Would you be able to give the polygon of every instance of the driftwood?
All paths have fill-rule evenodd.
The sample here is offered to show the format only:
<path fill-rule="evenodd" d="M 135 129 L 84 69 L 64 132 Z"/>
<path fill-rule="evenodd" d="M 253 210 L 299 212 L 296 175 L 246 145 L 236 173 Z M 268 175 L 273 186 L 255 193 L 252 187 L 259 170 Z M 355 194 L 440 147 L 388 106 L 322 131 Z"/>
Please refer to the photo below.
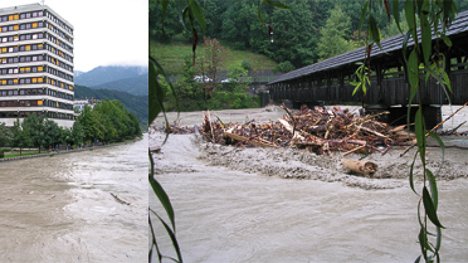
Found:
<path fill-rule="evenodd" d="M 392 127 L 385 123 L 378 121 L 377 117 L 385 113 L 363 116 L 357 116 L 345 109 L 341 110 L 338 106 L 328 110 L 322 107 L 316 107 L 312 109 L 303 106 L 300 110 L 294 111 L 284 108 L 287 114 L 277 121 L 259 123 L 252 120 L 244 123 L 224 123 L 220 120 L 215 120 L 206 113 L 203 124 L 201 126 L 200 133 L 206 141 L 226 145 L 261 147 L 292 147 L 305 148 L 318 154 L 340 151 L 347 155 L 353 153 L 360 153 L 383 152 L 391 146 L 396 145 L 407 145 L 413 141 L 415 137 L 413 133 L 406 132 L 403 127 Z"/>
<path fill-rule="evenodd" d="M 346 159 L 342 159 L 342 164 L 347 171 L 360 175 L 362 175 L 367 176 L 372 175 L 376 172 L 378 168 L 377 164 L 374 163 L 370 161 L 358 160 Z"/>

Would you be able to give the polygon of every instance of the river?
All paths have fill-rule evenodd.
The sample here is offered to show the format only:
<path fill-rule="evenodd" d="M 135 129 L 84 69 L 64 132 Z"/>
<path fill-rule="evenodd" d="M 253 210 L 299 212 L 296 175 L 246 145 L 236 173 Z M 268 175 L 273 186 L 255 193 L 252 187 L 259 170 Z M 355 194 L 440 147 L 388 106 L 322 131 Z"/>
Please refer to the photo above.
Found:
<path fill-rule="evenodd" d="M 137 142 L 90 151 L 40 158 L 0 163 L 0 262 L 143 262 L 147 260 L 147 176 L 147 135 L 144 139 Z"/>
<path fill-rule="evenodd" d="M 420 253 L 417 235 L 419 231 L 416 210 L 418 198 L 409 188 L 407 179 L 395 179 L 400 182 L 395 188 L 394 180 L 388 181 L 389 189 L 378 189 L 368 190 L 357 187 L 351 187 L 342 182 L 325 182 L 318 180 L 283 179 L 277 176 L 263 176 L 254 169 L 237 169 L 235 164 L 215 166 L 209 163 L 210 155 L 206 156 L 205 147 L 195 142 L 193 135 L 171 135 L 159 154 L 155 155 L 157 172 L 156 176 L 170 196 L 175 210 L 177 235 L 185 262 L 413 262 Z M 466 178 L 452 180 L 440 180 L 439 214 L 441 222 L 448 228 L 443 233 L 441 256 L 443 262 L 468 262 L 468 256 L 468 205 L 468 182 Z M 174 256 L 170 241 L 159 226 L 158 234 L 163 253 Z M 468 163 L 468 150 L 446 149 L 457 155 L 459 164 L 464 168 Z M 163 211 L 152 194 L 149 205 L 159 211 Z M 150 145 L 158 145 L 162 139 L 156 134 L 150 141 Z M 263 160 L 267 164 L 282 161 L 273 158 Z M 385 186 L 387 179 L 367 179 L 376 180 Z M 191 119 L 192 115 L 182 115 L 182 119 Z M 233 149 L 222 152 L 227 154 Z"/>

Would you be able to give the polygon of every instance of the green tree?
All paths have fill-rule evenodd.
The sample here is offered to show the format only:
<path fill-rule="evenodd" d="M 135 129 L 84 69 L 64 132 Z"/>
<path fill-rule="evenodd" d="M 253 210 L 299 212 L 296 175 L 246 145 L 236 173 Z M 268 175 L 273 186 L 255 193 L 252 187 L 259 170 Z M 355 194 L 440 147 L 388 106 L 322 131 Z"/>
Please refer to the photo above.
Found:
<path fill-rule="evenodd" d="M 94 112 L 91 107 L 86 106 L 81 113 L 77 118 L 76 122 L 80 122 L 81 127 L 83 127 L 83 139 L 86 144 L 91 144 L 103 138 L 104 130 L 103 126 L 99 121 L 98 116 Z"/>
<path fill-rule="evenodd" d="M 9 146 L 12 144 L 13 136 L 13 135 L 10 128 L 6 127 L 7 126 L 3 123 L 0 123 L 0 147 Z"/>
<path fill-rule="evenodd" d="M 22 148 L 32 145 L 31 138 L 26 135 L 18 118 L 14 123 L 12 130 L 13 135 L 12 142 L 12 146 L 19 147 L 20 151 L 20 155 L 22 155 Z"/>
<path fill-rule="evenodd" d="M 39 149 L 39 152 L 41 152 L 42 147 L 46 144 L 47 140 L 45 131 L 44 126 L 44 116 L 39 116 L 35 114 L 31 114 L 25 118 L 22 123 L 22 127 L 24 136 L 29 138 L 28 143 L 29 144 L 25 146 L 35 147 Z"/>
<path fill-rule="evenodd" d="M 281 9 L 273 9 L 270 13 L 268 22 L 271 28 L 263 28 L 254 36 L 252 41 L 255 50 L 279 62 L 289 61 L 296 67 L 300 67 L 315 62 L 318 58 L 316 50 L 317 42 L 316 36 L 318 32 L 321 8 L 317 1 L 298 0 L 288 1 L 289 9 L 285 10 Z M 256 16 L 249 23 L 259 26 Z M 270 29 L 272 34 L 269 38 L 267 33 Z"/>
<path fill-rule="evenodd" d="M 76 120 L 73 126 L 72 131 L 73 132 L 71 132 L 73 144 L 78 147 L 81 147 L 84 143 L 85 136 L 84 131 L 84 129 L 81 122 L 77 121 Z"/>
<path fill-rule="evenodd" d="M 351 29 L 351 23 L 349 17 L 344 14 L 341 8 L 338 6 L 330 11 L 330 16 L 327 20 L 325 25 L 320 31 L 320 38 L 317 49 L 320 59 L 326 59 L 343 53 L 354 48 L 350 41 L 346 39 L 346 36 L 349 36 Z"/>

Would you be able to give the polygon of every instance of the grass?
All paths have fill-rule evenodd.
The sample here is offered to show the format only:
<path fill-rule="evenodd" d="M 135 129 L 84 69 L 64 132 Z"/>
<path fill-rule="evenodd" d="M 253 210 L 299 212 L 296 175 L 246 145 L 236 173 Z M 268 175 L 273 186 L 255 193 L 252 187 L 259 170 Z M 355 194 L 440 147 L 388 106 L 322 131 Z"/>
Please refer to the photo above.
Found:
<path fill-rule="evenodd" d="M 181 74 L 183 69 L 185 57 L 192 57 L 192 48 L 190 44 L 173 43 L 169 44 L 164 44 L 152 41 L 150 43 L 150 54 L 159 61 L 159 62 L 165 69 L 167 74 Z M 246 61 L 251 65 L 253 70 L 272 70 L 276 67 L 277 63 L 263 55 L 247 51 L 235 50 L 225 46 L 226 52 L 221 70 L 227 70 L 241 66 L 242 61 Z M 203 54 L 203 47 L 200 45 L 197 49 L 197 55 Z"/>
<path fill-rule="evenodd" d="M 39 154 L 39 151 L 37 150 L 23 150 L 21 156 L 19 152 L 20 151 L 5 152 L 4 158 L 12 158 L 22 156 L 28 156 L 32 155 Z M 47 153 L 43 151 L 42 151 L 42 153 Z"/>

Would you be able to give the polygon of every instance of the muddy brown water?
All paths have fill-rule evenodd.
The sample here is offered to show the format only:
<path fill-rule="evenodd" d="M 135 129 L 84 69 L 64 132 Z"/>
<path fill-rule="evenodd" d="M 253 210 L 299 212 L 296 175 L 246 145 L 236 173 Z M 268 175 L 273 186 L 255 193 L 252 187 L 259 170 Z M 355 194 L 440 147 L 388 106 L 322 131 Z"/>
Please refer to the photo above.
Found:
<path fill-rule="evenodd" d="M 207 154 L 207 146 L 197 142 L 192 135 L 171 135 L 161 153 L 156 156 L 157 177 L 172 199 L 176 215 L 177 232 L 184 260 L 188 262 L 413 262 L 420 252 L 417 236 L 419 230 L 416 212 L 418 197 L 409 189 L 407 178 L 385 179 L 362 179 L 366 185 L 380 185 L 379 189 L 356 187 L 347 184 L 347 179 L 323 181 L 320 176 L 313 176 L 311 180 L 283 179 L 278 171 L 269 177 L 259 169 L 247 169 L 239 162 L 233 165 L 210 161 L 210 154 L 219 159 L 221 155 L 230 156 L 230 149 Z M 447 229 L 443 231 L 441 255 L 444 262 L 468 262 L 468 256 L 468 201 L 468 181 L 465 177 L 452 180 L 439 180 L 440 195 L 439 208 L 440 219 Z M 260 151 L 243 155 L 241 150 L 235 157 L 263 160 L 267 167 L 284 163 L 284 155 L 270 156 Z M 456 163 L 456 169 L 465 169 L 468 164 L 468 151 L 449 148 Z M 167 254 L 174 255 L 170 241 L 159 226 L 158 233 L 163 251 Z M 329 178 L 328 169 L 316 169 L 309 172 Z M 155 132 L 150 140 L 150 145 L 157 145 L 162 137 Z M 150 205 L 158 211 L 162 209 L 150 192 Z M 195 118 L 196 113 L 191 113 L 186 119 Z M 261 161 L 250 162 L 258 167 Z M 289 160 L 291 166 L 295 165 L 295 160 Z M 234 116 L 225 112 L 225 116 Z M 421 187 L 418 181 L 417 190 Z"/>
<path fill-rule="evenodd" d="M 146 175 L 148 162 L 145 150 L 147 146 L 147 136 L 143 140 L 118 146 L 77 153 L 41 158 L 0 163 L 0 262 L 144 262 L 147 258 L 147 219 L 146 209 L 148 200 Z M 131 204 L 127 205 L 118 202 L 110 193 Z"/>

